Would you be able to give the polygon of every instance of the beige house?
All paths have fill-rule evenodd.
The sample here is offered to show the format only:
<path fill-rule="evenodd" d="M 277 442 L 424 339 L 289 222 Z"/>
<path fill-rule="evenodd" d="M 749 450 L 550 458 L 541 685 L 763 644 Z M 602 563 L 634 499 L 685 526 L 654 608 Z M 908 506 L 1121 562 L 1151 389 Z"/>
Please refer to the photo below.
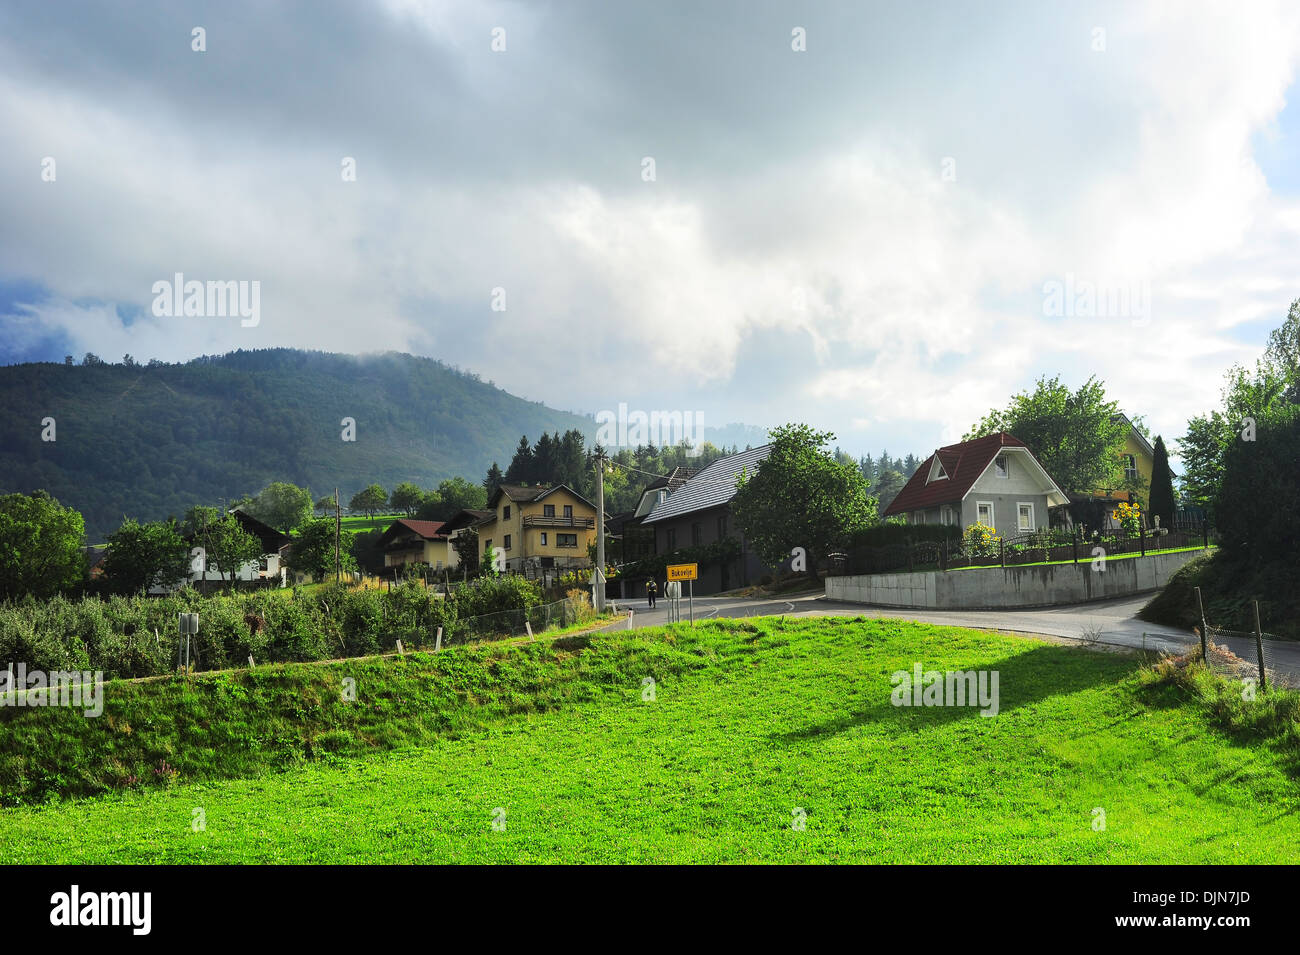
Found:
<path fill-rule="evenodd" d="M 493 492 L 487 504 L 492 516 L 478 525 L 480 561 L 490 545 L 497 552 L 499 569 L 517 572 L 547 568 L 589 567 L 588 545 L 595 541 L 596 506 L 565 485 L 528 487 L 517 485 L 501 485 Z"/>
<path fill-rule="evenodd" d="M 378 542 L 384 553 L 384 567 L 395 567 L 407 564 L 423 563 L 435 570 L 442 570 L 454 566 L 455 554 L 449 543 L 449 537 L 443 530 L 444 522 L 405 519 L 397 519 L 384 533 Z"/>

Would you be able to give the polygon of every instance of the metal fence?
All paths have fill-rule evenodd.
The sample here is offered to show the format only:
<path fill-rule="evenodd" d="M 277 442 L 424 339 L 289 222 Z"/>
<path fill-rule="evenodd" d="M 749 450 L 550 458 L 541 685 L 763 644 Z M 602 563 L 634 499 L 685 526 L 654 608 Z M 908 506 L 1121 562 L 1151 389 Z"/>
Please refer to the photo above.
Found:
<path fill-rule="evenodd" d="M 1264 641 L 1283 639 L 1261 629 L 1258 601 L 1253 601 L 1255 630 L 1243 631 L 1214 626 L 1208 621 L 1198 586 L 1196 593 L 1202 626 L 1196 630 L 1200 636 L 1200 647 L 1195 651 L 1211 670 L 1226 677 L 1246 681 L 1254 681 L 1261 687 L 1295 687 L 1299 681 L 1286 670 L 1274 670 L 1273 647 Z"/>
<path fill-rule="evenodd" d="M 504 611 L 460 619 L 450 626 L 443 639 L 443 645 L 470 643 L 527 636 L 530 628 L 534 635 L 569 626 L 588 618 L 594 618 L 594 610 L 587 602 L 565 599 L 524 609 Z"/>
<path fill-rule="evenodd" d="M 1117 529 L 1083 535 L 1076 529 L 1047 529 L 1006 538 L 981 541 L 956 537 L 940 541 L 924 541 L 856 549 L 847 560 L 847 573 L 860 574 L 940 570 L 944 571 L 975 567 L 1001 567 L 1054 562 L 1088 562 L 1101 556 L 1144 555 L 1150 552 L 1209 546 L 1214 538 L 1214 530 L 1203 522 L 1198 526 L 1176 525 L 1172 528 L 1146 529 L 1139 533 Z"/>

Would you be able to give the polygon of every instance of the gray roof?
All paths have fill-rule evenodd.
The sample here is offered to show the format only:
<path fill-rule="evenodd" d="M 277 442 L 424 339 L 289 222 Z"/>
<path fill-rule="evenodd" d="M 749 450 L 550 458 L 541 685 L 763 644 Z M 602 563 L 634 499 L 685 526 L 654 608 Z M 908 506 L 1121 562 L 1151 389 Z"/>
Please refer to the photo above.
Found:
<path fill-rule="evenodd" d="M 644 525 L 727 504 L 736 493 L 736 478 L 746 469 L 751 476 L 757 471 L 757 466 L 769 455 L 771 444 L 747 450 L 717 460 L 690 478 L 663 501 L 657 504 L 643 520 Z"/>

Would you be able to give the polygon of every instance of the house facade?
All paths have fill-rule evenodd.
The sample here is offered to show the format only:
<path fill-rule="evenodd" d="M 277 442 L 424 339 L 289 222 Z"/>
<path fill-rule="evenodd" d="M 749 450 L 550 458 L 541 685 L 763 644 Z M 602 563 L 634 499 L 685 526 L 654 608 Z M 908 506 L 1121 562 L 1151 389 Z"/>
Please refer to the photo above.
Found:
<path fill-rule="evenodd" d="M 588 548 L 596 539 L 596 506 L 567 486 L 527 486 L 502 484 L 494 490 L 487 504 L 492 516 L 477 525 L 480 562 L 490 545 L 499 555 L 501 569 L 512 572 L 536 572 L 552 568 L 565 569 L 591 567 Z"/>
<path fill-rule="evenodd" d="M 755 474 L 770 452 L 770 446 L 764 446 L 719 459 L 690 477 L 674 490 L 655 488 L 650 512 L 640 520 L 642 525 L 653 530 L 656 554 L 669 556 L 682 549 L 709 545 L 725 539 L 735 540 L 739 548 L 739 556 L 724 562 L 701 564 L 693 589 L 696 595 L 713 594 L 757 583 L 762 576 L 776 571 L 764 564 L 750 550 L 741 531 L 732 518 L 730 503 L 736 492 L 736 481 L 742 473 Z"/>
<path fill-rule="evenodd" d="M 259 581 L 271 586 L 285 587 L 287 579 L 285 557 L 291 542 L 289 535 L 275 529 L 238 509 L 230 512 L 244 529 L 259 540 L 262 551 L 261 558 L 246 563 L 234 573 L 234 580 L 246 583 Z M 206 558 L 202 532 L 186 536 L 190 546 L 190 570 L 185 580 L 177 586 L 202 586 L 206 583 L 215 586 L 229 583 L 229 572 Z M 178 587 L 151 587 L 148 593 L 157 594 L 173 592 Z"/>
<path fill-rule="evenodd" d="M 1004 432 L 998 433 L 937 449 L 918 469 L 884 512 L 884 517 L 903 516 L 909 523 L 954 525 L 964 529 L 977 521 L 993 528 L 1004 539 L 1050 527 L 1050 509 L 1068 503 L 1068 498 L 1023 442 Z"/>
<path fill-rule="evenodd" d="M 468 532 L 476 532 L 477 526 L 495 517 L 495 512 L 484 509 L 463 509 L 444 522 L 441 530 L 448 538 L 448 567 L 454 569 L 461 566 L 460 554 L 456 546 L 457 540 Z"/>
<path fill-rule="evenodd" d="M 1098 487 L 1087 496 L 1074 496 L 1075 503 L 1084 502 L 1091 507 L 1075 508 L 1083 522 L 1113 529 L 1117 524 L 1112 514 L 1118 503 L 1125 502 L 1139 506 L 1145 511 L 1150 498 L 1150 490 L 1154 466 L 1154 448 L 1146 437 L 1128 417 L 1121 413 L 1113 417 L 1127 425 L 1123 448 L 1120 453 L 1123 485 L 1116 487 Z"/>
<path fill-rule="evenodd" d="M 444 522 L 407 519 L 398 519 L 385 530 L 378 543 L 384 554 L 384 568 L 398 567 L 410 564 L 425 564 L 437 572 L 451 567 L 454 554 L 449 542 L 449 536 L 444 530 Z"/>

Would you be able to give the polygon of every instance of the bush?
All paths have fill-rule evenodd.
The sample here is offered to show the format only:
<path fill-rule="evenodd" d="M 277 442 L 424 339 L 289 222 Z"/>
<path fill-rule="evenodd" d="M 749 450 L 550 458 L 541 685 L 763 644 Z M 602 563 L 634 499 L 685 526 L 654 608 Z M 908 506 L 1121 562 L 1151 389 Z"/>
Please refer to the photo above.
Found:
<path fill-rule="evenodd" d="M 494 577 L 485 577 L 458 589 L 453 596 L 457 617 L 462 618 L 514 610 L 525 610 L 538 605 L 542 602 L 541 585 L 517 575 L 505 575 Z"/>

